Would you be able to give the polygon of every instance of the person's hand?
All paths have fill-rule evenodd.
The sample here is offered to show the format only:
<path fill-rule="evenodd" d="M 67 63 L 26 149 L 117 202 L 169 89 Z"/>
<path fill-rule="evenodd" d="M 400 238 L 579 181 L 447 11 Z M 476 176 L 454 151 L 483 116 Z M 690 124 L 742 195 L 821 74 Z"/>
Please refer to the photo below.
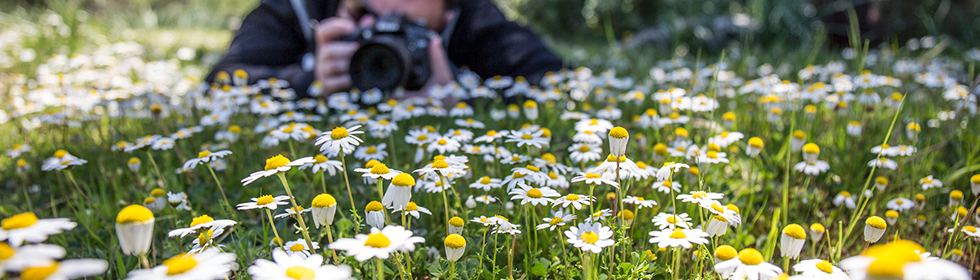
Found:
<path fill-rule="evenodd" d="M 332 93 L 342 91 L 351 87 L 351 78 L 348 72 L 351 57 L 358 48 L 358 44 L 354 42 L 338 41 L 340 37 L 345 36 L 355 31 L 356 25 L 353 20 L 343 17 L 334 17 L 326 20 L 317 25 L 315 32 L 316 46 L 316 66 L 314 72 L 315 77 L 321 84 L 325 93 Z"/>
<path fill-rule="evenodd" d="M 429 47 L 428 51 L 430 67 L 430 77 L 424 86 L 417 91 L 407 91 L 405 97 L 416 97 L 418 96 L 427 97 L 430 89 L 434 86 L 440 86 L 445 85 L 454 80 L 455 78 L 450 67 L 450 62 L 444 48 L 442 38 L 438 36 L 433 36 L 429 42 Z M 443 101 L 446 106 L 450 106 L 455 104 L 455 100 L 452 95 L 448 95 Z M 451 13 L 446 12 L 447 21 L 451 17 Z"/>

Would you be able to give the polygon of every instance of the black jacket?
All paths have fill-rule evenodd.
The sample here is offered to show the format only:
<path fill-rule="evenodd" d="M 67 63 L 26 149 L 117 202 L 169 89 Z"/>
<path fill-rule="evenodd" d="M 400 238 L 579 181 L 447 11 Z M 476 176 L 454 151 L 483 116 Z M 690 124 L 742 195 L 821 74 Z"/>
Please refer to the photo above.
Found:
<path fill-rule="evenodd" d="M 496 75 L 509 76 L 523 76 L 533 82 L 538 81 L 546 72 L 558 70 L 562 67 L 562 62 L 531 30 L 507 19 L 490 0 L 462 0 L 456 2 L 460 10 L 455 28 L 450 38 L 447 53 L 449 58 L 456 66 L 467 67 L 485 79 Z M 224 71 L 230 74 L 241 68 L 248 73 L 249 83 L 272 77 L 288 81 L 298 95 L 305 96 L 309 86 L 314 80 L 314 73 L 304 71 L 301 65 L 302 56 L 315 44 L 305 39 L 295 12 L 289 0 L 262 0 L 259 6 L 246 17 L 226 53 L 208 75 L 207 82 L 214 82 L 216 72 Z M 334 16 L 341 0 L 304 0 L 309 17 L 314 20 L 321 20 Z"/>

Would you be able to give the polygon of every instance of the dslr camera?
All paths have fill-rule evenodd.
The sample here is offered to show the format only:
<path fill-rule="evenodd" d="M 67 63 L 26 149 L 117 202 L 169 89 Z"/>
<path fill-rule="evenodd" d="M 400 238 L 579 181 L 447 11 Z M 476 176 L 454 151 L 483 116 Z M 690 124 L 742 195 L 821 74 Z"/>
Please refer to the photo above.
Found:
<path fill-rule="evenodd" d="M 409 20 L 402 13 L 392 13 L 377 17 L 376 23 L 372 26 L 361 28 L 341 39 L 346 41 L 357 42 L 361 45 L 351 58 L 349 70 L 354 87 L 363 90 L 377 88 L 383 91 L 391 91 L 398 87 L 402 87 L 408 90 L 417 90 L 422 88 L 430 76 L 430 69 L 428 52 L 430 36 L 436 36 L 434 32 L 430 31 L 424 21 Z"/>

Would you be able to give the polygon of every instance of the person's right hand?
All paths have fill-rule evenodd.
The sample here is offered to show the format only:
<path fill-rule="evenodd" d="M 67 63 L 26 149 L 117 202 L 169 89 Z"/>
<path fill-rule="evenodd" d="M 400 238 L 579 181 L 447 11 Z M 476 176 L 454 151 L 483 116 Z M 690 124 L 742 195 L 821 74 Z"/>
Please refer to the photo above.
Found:
<path fill-rule="evenodd" d="M 322 85 L 324 92 L 328 94 L 346 90 L 351 87 L 351 78 L 348 71 L 351 57 L 358 48 L 358 44 L 354 42 L 339 41 L 338 39 L 355 31 L 356 25 L 354 21 L 348 18 L 342 17 L 332 17 L 318 24 L 315 31 L 316 46 L 316 65 L 314 73 L 316 78 Z"/>

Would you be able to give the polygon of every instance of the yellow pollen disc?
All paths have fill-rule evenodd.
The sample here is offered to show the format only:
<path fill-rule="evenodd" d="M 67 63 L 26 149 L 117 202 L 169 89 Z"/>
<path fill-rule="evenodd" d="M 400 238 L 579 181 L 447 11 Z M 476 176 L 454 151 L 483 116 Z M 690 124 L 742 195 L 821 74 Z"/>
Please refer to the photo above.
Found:
<path fill-rule="evenodd" d="M 169 259 L 163 261 L 161 264 L 167 266 L 167 275 L 173 276 L 174 275 L 178 275 L 186 272 L 194 268 L 199 263 L 191 256 L 183 254 L 179 254 Z"/>
<path fill-rule="evenodd" d="M 56 262 L 52 262 L 50 266 L 36 267 L 29 267 L 24 269 L 20 274 L 20 279 L 25 280 L 40 280 L 45 279 L 52 274 L 58 270 L 59 264 Z"/>
<path fill-rule="evenodd" d="M 532 100 L 528 100 L 523 104 L 524 108 L 537 108 L 538 104 L 534 101 Z"/>
<path fill-rule="evenodd" d="M 213 233 L 213 230 L 209 230 L 205 233 L 203 233 L 199 234 L 198 239 L 199 243 L 197 243 L 201 246 L 203 246 L 209 242 Z"/>
<path fill-rule="evenodd" d="M 963 229 L 964 230 L 968 232 L 975 233 L 977 232 L 977 228 L 973 226 L 964 226 Z"/>
<path fill-rule="evenodd" d="M 625 220 L 629 221 L 634 219 L 635 217 L 634 213 L 631 211 L 627 209 L 624 209 L 616 216 L 622 218 Z"/>
<path fill-rule="evenodd" d="M 980 184 L 980 174 L 975 175 L 971 176 L 971 180 L 970 178 L 971 183 L 976 184 Z"/>
<path fill-rule="evenodd" d="M 926 198 L 923 194 L 919 193 L 914 196 L 914 199 L 918 201 L 925 201 L 926 199 Z"/>
<path fill-rule="evenodd" d="M 744 264 L 749 265 L 757 265 L 763 262 L 763 257 L 761 253 L 754 249 L 748 248 L 744 249 L 738 253 L 738 257 L 740 261 Z"/>
<path fill-rule="evenodd" d="M 212 222 L 215 220 L 213 218 L 207 215 L 201 215 L 201 216 L 193 218 L 190 227 L 196 226 L 197 225 Z"/>
<path fill-rule="evenodd" d="M 449 220 L 449 224 L 452 226 L 457 227 L 461 227 L 464 225 L 464 221 L 462 218 L 458 217 L 454 217 Z"/>
<path fill-rule="evenodd" d="M 319 155 L 319 154 L 314 157 L 314 163 L 319 164 L 319 163 L 323 163 L 328 161 L 328 158 L 323 155 Z"/>
<path fill-rule="evenodd" d="M 432 168 L 447 168 L 449 167 L 448 163 L 441 159 L 436 159 L 432 164 Z"/>
<path fill-rule="evenodd" d="M 273 157 L 266 160 L 265 170 L 270 170 L 278 168 L 285 166 L 291 162 L 289 159 L 280 154 L 278 155 Z"/>
<path fill-rule="evenodd" d="M 27 164 L 26 160 L 22 159 L 18 159 L 16 165 L 20 167 L 26 166 Z M 136 159 L 137 158 L 132 158 L 130 161 L 131 165 L 132 163 L 132 159 Z M 138 158 L 137 161 L 138 163 Z"/>
<path fill-rule="evenodd" d="M 716 151 L 708 151 L 706 154 L 707 157 L 710 158 L 714 159 L 718 159 L 718 155 Z"/>
<path fill-rule="evenodd" d="M 959 200 L 963 198 L 963 194 L 962 191 L 956 190 L 955 190 L 950 193 L 950 198 L 955 200 Z"/>
<path fill-rule="evenodd" d="M 888 210 L 885 215 L 889 218 L 898 218 L 899 214 L 897 211 L 893 210 Z"/>
<path fill-rule="evenodd" d="M 498 215 L 494 215 L 495 218 L 501 219 L 505 221 L 509 221 L 510 220 L 502 216 Z"/>
<path fill-rule="evenodd" d="M 334 129 L 333 129 L 330 135 L 333 140 L 337 140 L 342 139 L 348 136 L 349 134 L 348 130 L 344 127 L 338 127 Z"/>
<path fill-rule="evenodd" d="M 484 184 L 484 185 L 492 183 L 491 177 L 485 176 L 479 181 L 481 183 L 479 184 Z"/>
<path fill-rule="evenodd" d="M 585 177 L 589 179 L 596 179 L 600 178 L 600 175 L 595 173 L 586 173 Z"/>
<path fill-rule="evenodd" d="M 719 259 L 725 261 L 725 260 L 729 260 L 736 257 L 737 256 L 737 252 L 732 246 L 728 245 L 722 245 L 718 247 L 717 248 L 714 255 Z"/>
<path fill-rule="evenodd" d="M 390 171 L 386 165 L 382 163 L 377 163 L 379 164 L 375 164 L 370 170 L 370 173 L 375 174 L 388 174 Z"/>
<path fill-rule="evenodd" d="M 376 248 L 386 248 L 390 245 L 391 241 L 386 236 L 379 232 L 380 233 L 371 233 L 366 241 L 365 240 L 364 246 L 368 246 Z"/>
<path fill-rule="evenodd" d="M 824 273 L 831 274 L 833 271 L 832 266 L 829 262 L 825 261 L 820 261 L 814 266 L 818 269 L 824 272 Z"/>
<path fill-rule="evenodd" d="M 740 210 L 736 205 L 732 204 L 727 204 L 726 207 L 727 208 L 733 211 L 737 214 L 741 213 L 740 212 Z"/>
<path fill-rule="evenodd" d="M 927 183 L 933 183 L 934 181 L 932 179 L 928 178 L 923 178 L 922 180 L 924 184 Z"/>
<path fill-rule="evenodd" d="M 235 133 L 239 133 L 241 132 L 241 128 L 240 127 L 236 125 L 233 125 L 228 128 L 229 133 L 230 132 Z"/>
<path fill-rule="evenodd" d="M 692 192 L 692 198 L 699 199 L 703 199 L 707 198 L 707 193 L 702 191 L 694 191 L 696 192 Z"/>
<path fill-rule="evenodd" d="M 466 246 L 466 242 L 464 238 L 460 235 L 458 234 L 451 234 L 445 238 L 444 243 L 445 246 L 456 249 L 465 247 Z"/>
<path fill-rule="evenodd" d="M 720 215 L 717 215 L 713 216 L 713 219 L 717 220 L 721 222 L 729 222 L 728 219 Z"/>
<path fill-rule="evenodd" d="M 154 188 L 151 192 L 151 196 L 157 197 L 161 197 L 165 195 L 165 193 L 162 189 L 158 188 Z"/>
<path fill-rule="evenodd" d="M 14 249 L 5 242 L 0 242 L 0 261 L 7 260 L 14 256 L 15 252 Z"/>
<path fill-rule="evenodd" d="M 610 130 L 609 135 L 610 137 L 619 138 L 617 139 L 627 138 L 629 135 L 628 131 L 622 127 L 617 126 Z"/>
<path fill-rule="evenodd" d="M 368 212 L 383 211 L 383 206 L 380 202 L 376 201 L 373 201 L 366 205 L 365 211 Z"/>
<path fill-rule="evenodd" d="M 968 211 L 965 207 L 959 206 L 957 210 L 957 215 L 961 218 L 967 217 L 966 216 L 968 212 Z"/>
<path fill-rule="evenodd" d="M 58 150 L 54 153 L 53 157 L 58 158 L 60 158 L 65 156 L 69 153 L 67 151 L 63 150 Z"/>
<path fill-rule="evenodd" d="M 825 231 L 825 227 L 821 224 L 819 223 L 815 223 L 810 226 L 811 231 L 819 232 L 821 233 Z"/>
<path fill-rule="evenodd" d="M 403 187 L 407 187 L 414 186 L 416 182 L 414 178 L 409 174 L 405 173 L 401 173 L 397 175 L 391 181 L 393 185 Z"/>
<path fill-rule="evenodd" d="M 585 232 L 580 235 L 581 240 L 590 244 L 595 244 L 599 239 L 598 233 L 591 231 L 587 232 Z"/>
<path fill-rule="evenodd" d="M 415 202 L 410 202 L 406 205 L 405 210 L 406 211 L 417 211 L 419 208 Z"/>
<path fill-rule="evenodd" d="M 676 224 L 677 222 L 677 218 L 674 216 L 670 216 L 665 219 L 668 223 L 672 224 Z"/>
<path fill-rule="evenodd" d="M 293 266 L 286 269 L 286 276 L 292 278 L 292 279 L 303 280 L 315 279 L 315 271 L 309 268 L 301 266 Z"/>
<path fill-rule="evenodd" d="M 806 233 L 803 228 L 803 227 L 797 224 L 791 224 L 783 228 L 783 233 L 793 238 L 798 239 L 805 239 L 806 237 Z"/>
<path fill-rule="evenodd" d="M 756 148 L 762 148 L 764 144 L 760 137 L 753 137 L 751 138 L 750 138 L 748 142 L 749 144 L 750 145 Z"/>
<path fill-rule="evenodd" d="M 560 217 L 554 217 L 555 218 L 552 218 L 548 225 L 555 226 L 565 221 Z"/>
<path fill-rule="evenodd" d="M 802 131 L 801 130 L 797 130 L 793 132 L 793 137 L 797 139 L 804 139 L 806 138 L 806 134 Z"/>
<path fill-rule="evenodd" d="M 551 137 L 552 134 L 551 133 L 550 129 L 546 128 L 542 128 L 538 131 L 542 131 L 542 137 Z"/>
<path fill-rule="evenodd" d="M 210 151 L 207 150 L 199 152 L 198 157 L 199 158 L 204 158 L 210 155 L 211 153 Z"/>
<path fill-rule="evenodd" d="M 29 227 L 33 225 L 38 221 L 38 217 L 34 213 L 30 212 L 27 212 L 14 215 L 1 221 L 0 222 L 0 227 L 4 230 L 10 230 L 24 228 Z"/>
<path fill-rule="evenodd" d="M 521 139 L 528 140 L 533 139 L 533 135 L 529 134 L 525 134 L 521 136 Z"/>
<path fill-rule="evenodd" d="M 147 197 L 146 199 L 145 197 L 143 204 L 145 205 L 152 204 L 156 202 L 156 199 L 153 197 Z"/>
<path fill-rule="evenodd" d="M 296 243 L 298 244 L 295 244 L 289 248 L 291 250 L 289 251 L 297 252 L 302 251 L 306 248 L 300 243 Z"/>
<path fill-rule="evenodd" d="M 687 237 L 687 235 L 680 229 L 674 229 L 672 233 L 669 236 L 670 238 L 675 239 L 682 239 Z"/>
<path fill-rule="evenodd" d="M 803 150 L 804 152 L 812 154 L 818 154 L 820 153 L 820 149 L 819 148 L 816 144 L 812 143 L 806 143 L 808 144 L 804 145 Z"/>
<path fill-rule="evenodd" d="M 884 220 L 880 217 L 876 216 L 871 216 L 873 217 L 869 217 L 866 221 L 867 225 L 877 229 L 886 229 L 887 225 Z"/>
<path fill-rule="evenodd" d="M 838 194 L 845 197 L 851 197 L 851 194 L 847 191 L 842 191 Z"/>
<path fill-rule="evenodd" d="M 727 112 L 723 114 L 722 117 L 723 120 L 732 121 L 736 120 L 736 115 L 732 112 Z"/>
<path fill-rule="evenodd" d="M 674 130 L 675 135 L 676 135 L 680 137 L 688 137 L 688 132 L 686 129 L 682 128 L 678 128 Z"/>
<path fill-rule="evenodd" d="M 150 210 L 143 206 L 133 204 L 135 205 L 130 205 L 122 209 L 118 214 L 116 220 L 116 224 L 124 224 L 140 222 L 145 222 L 153 219 L 153 215 Z M 3 227 L 6 229 L 6 226 Z"/>
<path fill-rule="evenodd" d="M 140 162 L 139 158 L 133 157 L 129 159 L 128 164 L 139 164 Z M 19 163 L 18 161 L 18 165 L 20 165 Z"/>
<path fill-rule="evenodd" d="M 543 196 L 542 192 L 538 189 L 536 188 L 532 188 L 526 192 L 526 195 L 531 198 L 542 198 Z"/>
<path fill-rule="evenodd" d="M 372 146 L 370 146 L 366 151 L 367 154 L 376 154 L 378 151 L 376 147 Z"/>
<path fill-rule="evenodd" d="M 877 176 L 875 180 L 877 184 L 882 185 L 887 185 L 888 183 L 888 182 L 887 178 L 880 176 L 878 178 Z"/>
<path fill-rule="evenodd" d="M 275 201 L 273 197 L 274 196 L 268 195 L 263 195 L 265 196 L 261 196 L 256 199 L 256 205 L 267 205 L 274 202 Z"/>
<path fill-rule="evenodd" d="M 594 132 L 587 130 L 585 131 L 583 131 L 583 133 L 588 134 L 594 134 Z"/>
<path fill-rule="evenodd" d="M 535 171 L 536 172 L 540 172 L 540 169 L 537 167 L 531 165 L 527 165 L 525 168 L 529 170 Z"/>

